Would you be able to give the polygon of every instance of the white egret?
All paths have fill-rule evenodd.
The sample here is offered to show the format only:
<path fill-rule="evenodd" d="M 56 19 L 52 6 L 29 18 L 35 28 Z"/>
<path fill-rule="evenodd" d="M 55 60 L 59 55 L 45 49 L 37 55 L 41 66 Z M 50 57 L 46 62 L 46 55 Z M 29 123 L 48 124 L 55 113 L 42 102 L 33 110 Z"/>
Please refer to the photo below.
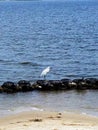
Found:
<path fill-rule="evenodd" d="M 49 66 L 42 71 L 40 76 L 43 76 L 45 80 L 47 74 L 50 70 L 50 67 Z"/>

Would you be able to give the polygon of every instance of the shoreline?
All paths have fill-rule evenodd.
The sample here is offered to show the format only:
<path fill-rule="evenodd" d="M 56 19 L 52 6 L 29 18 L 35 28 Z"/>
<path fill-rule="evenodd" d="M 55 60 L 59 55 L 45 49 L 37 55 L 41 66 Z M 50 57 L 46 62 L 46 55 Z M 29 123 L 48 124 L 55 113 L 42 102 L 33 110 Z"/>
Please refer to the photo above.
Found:
<path fill-rule="evenodd" d="M 77 113 L 69 112 L 64 112 L 48 111 L 31 111 L 27 112 L 23 112 L 16 114 L 0 118 L 0 130 L 28 130 L 40 130 L 59 130 L 63 129 L 74 130 L 98 130 L 98 117 L 95 117 L 87 115 Z"/>

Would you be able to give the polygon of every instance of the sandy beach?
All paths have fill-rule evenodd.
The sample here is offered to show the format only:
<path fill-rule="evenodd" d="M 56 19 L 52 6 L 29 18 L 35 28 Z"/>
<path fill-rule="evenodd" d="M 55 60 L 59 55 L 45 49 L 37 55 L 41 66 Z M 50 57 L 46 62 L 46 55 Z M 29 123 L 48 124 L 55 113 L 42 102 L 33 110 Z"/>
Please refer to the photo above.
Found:
<path fill-rule="evenodd" d="M 27 112 L 21 113 L 14 115 L 9 116 L 1 118 L 0 121 L 0 130 L 98 130 L 98 118 L 86 115 L 81 114 L 77 114 L 66 112 L 58 112 L 38 111 L 35 111 L 31 112 Z"/>

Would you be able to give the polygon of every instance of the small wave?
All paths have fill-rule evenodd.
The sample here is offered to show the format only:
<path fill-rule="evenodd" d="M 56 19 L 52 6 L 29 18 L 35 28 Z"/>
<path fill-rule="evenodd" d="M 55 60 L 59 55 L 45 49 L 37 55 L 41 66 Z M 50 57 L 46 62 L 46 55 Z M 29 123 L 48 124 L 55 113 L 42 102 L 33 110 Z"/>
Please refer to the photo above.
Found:
<path fill-rule="evenodd" d="M 37 111 L 44 111 L 44 109 L 41 109 L 39 108 L 34 107 L 30 110 Z"/>
<path fill-rule="evenodd" d="M 97 52 L 98 50 L 97 48 L 87 48 L 86 50 L 90 52 Z"/>
<path fill-rule="evenodd" d="M 10 63 L 13 63 L 15 61 L 11 60 L 8 60 L 2 59 L 1 58 L 0 63 L 5 63 L 3 64 L 8 63 L 6 64 Z"/>
<path fill-rule="evenodd" d="M 24 112 L 29 111 L 43 111 L 45 110 L 40 108 L 34 107 L 24 107 L 26 106 L 22 107 L 21 106 L 19 107 L 13 108 L 6 111 L 8 114 L 8 112 L 13 114 L 16 113 Z"/>
<path fill-rule="evenodd" d="M 25 62 L 21 62 L 18 64 L 24 65 L 28 65 L 35 66 L 39 66 L 39 64 L 27 61 L 23 61 Z"/>
<path fill-rule="evenodd" d="M 87 113 L 83 112 L 82 113 L 83 115 L 87 115 Z"/>
<path fill-rule="evenodd" d="M 0 62 L 3 62 L 5 60 L 0 59 Z"/>

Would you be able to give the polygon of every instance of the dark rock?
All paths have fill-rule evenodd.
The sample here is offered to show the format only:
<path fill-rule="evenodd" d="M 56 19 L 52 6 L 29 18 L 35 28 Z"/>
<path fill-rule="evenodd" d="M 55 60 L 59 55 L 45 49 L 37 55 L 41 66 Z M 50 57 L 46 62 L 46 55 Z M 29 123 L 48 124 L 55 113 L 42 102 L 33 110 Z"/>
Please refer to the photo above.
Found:
<path fill-rule="evenodd" d="M 77 83 L 76 83 L 72 81 L 70 81 L 68 85 L 69 87 L 69 89 L 77 89 Z"/>
<path fill-rule="evenodd" d="M 4 92 L 9 93 L 21 92 L 25 92 L 35 90 L 40 90 L 45 91 L 45 90 L 49 91 L 60 90 L 70 90 L 74 89 L 78 90 L 93 89 L 98 89 L 98 79 L 94 78 L 89 78 L 83 79 L 85 78 L 71 80 L 69 79 L 68 79 L 64 78 L 66 79 L 56 80 L 37 80 L 36 82 L 32 84 L 28 81 L 24 80 L 20 80 L 17 84 L 9 81 L 3 83 L 0 88 L 0 93 Z"/>
<path fill-rule="evenodd" d="M 15 83 L 8 81 L 6 83 L 5 81 L 1 87 L 3 92 L 12 93 L 18 92 L 17 91 L 17 87 Z"/>
<path fill-rule="evenodd" d="M 53 90 L 65 90 L 67 88 L 63 83 L 61 80 L 51 80 L 50 83 L 52 86 Z"/>
<path fill-rule="evenodd" d="M 81 82 L 84 82 L 85 81 L 84 78 L 80 78 L 82 79 L 75 79 L 72 81 L 78 84 Z"/>
<path fill-rule="evenodd" d="M 32 83 L 31 82 L 31 86 L 32 90 L 37 90 L 38 86 L 36 82 Z"/>
<path fill-rule="evenodd" d="M 60 80 L 64 83 L 65 83 L 68 82 L 66 83 L 70 82 L 70 79 L 67 79 L 65 78 Z"/>
<path fill-rule="evenodd" d="M 71 89 L 71 86 L 68 84 L 72 81 L 69 79 L 61 79 L 62 85 L 62 87 L 66 90 L 67 89 Z"/>
<path fill-rule="evenodd" d="M 24 80 L 20 80 L 17 84 L 17 87 L 18 91 L 27 92 L 28 91 L 32 91 L 34 89 L 29 81 Z"/>
<path fill-rule="evenodd" d="M 74 78 L 73 83 L 76 83 L 76 89 L 81 90 L 89 89 L 88 88 L 88 87 L 87 83 L 86 83 L 84 78 L 80 78 L 82 79 L 75 79 Z"/>
<path fill-rule="evenodd" d="M 86 89 L 86 86 L 84 85 L 86 85 L 84 81 L 84 78 L 80 79 L 76 79 L 72 80 L 68 79 L 63 79 L 61 80 L 67 88 L 68 90 L 72 89 L 70 90 L 75 89 Z"/>
<path fill-rule="evenodd" d="M 88 89 L 98 89 L 98 79 L 94 78 L 86 78 L 85 81 L 88 87 Z"/>
<path fill-rule="evenodd" d="M 44 90 L 65 90 L 66 88 L 66 87 L 62 82 L 61 80 L 38 80 L 36 83 L 38 87 L 37 88 L 37 89 Z"/>
<path fill-rule="evenodd" d="M 36 83 L 37 87 L 35 87 L 39 90 L 51 90 L 52 88 L 52 86 L 49 81 L 45 80 L 38 80 Z"/>
<path fill-rule="evenodd" d="M 87 84 L 96 84 L 96 81 L 98 81 L 98 79 L 94 78 L 86 78 L 85 80 Z"/>
<path fill-rule="evenodd" d="M 86 83 L 84 79 L 75 79 L 72 81 L 69 79 L 62 79 L 60 80 L 46 80 L 48 81 L 44 80 L 39 80 L 36 82 L 36 86 L 38 86 L 35 88 L 42 90 L 67 90 L 74 89 L 78 89 L 82 90 L 87 89 L 87 87 Z"/>
<path fill-rule="evenodd" d="M 3 91 L 3 89 L 0 85 L 0 93 L 4 92 Z"/>

